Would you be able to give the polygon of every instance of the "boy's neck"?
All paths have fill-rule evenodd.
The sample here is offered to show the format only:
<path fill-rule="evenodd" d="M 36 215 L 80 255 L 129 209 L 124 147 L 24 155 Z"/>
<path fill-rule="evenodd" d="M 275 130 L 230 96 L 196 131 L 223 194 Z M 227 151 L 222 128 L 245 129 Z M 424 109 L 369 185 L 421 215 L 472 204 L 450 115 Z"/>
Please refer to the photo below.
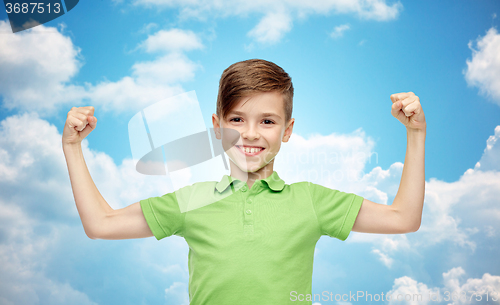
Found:
<path fill-rule="evenodd" d="M 256 180 L 261 180 L 266 178 L 270 176 L 273 172 L 273 167 L 274 159 L 265 166 L 259 170 L 254 172 L 246 172 L 241 170 L 241 169 L 231 162 L 230 161 L 231 176 L 240 180 L 246 183 L 250 189 Z"/>

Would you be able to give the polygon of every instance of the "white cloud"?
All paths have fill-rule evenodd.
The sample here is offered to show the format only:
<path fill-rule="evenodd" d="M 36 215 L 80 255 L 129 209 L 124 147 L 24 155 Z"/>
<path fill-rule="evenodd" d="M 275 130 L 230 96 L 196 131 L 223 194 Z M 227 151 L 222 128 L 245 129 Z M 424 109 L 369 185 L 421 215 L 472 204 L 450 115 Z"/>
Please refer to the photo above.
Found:
<path fill-rule="evenodd" d="M 169 53 L 152 61 L 135 63 L 132 68 L 133 71 L 132 76 L 127 76 L 118 81 L 114 82 L 106 81 L 93 86 L 89 85 L 87 89 L 94 105 L 98 105 L 103 111 L 128 112 L 134 113 L 162 99 L 182 93 L 184 91 L 179 82 L 188 81 L 193 79 L 196 71 L 200 66 L 192 61 L 182 53 Z"/>
<path fill-rule="evenodd" d="M 0 304 L 21 304 L 25 305 L 46 304 L 67 304 L 96 305 L 97 303 L 92 302 L 87 295 L 75 289 L 68 283 L 64 283 L 49 278 L 41 271 L 49 258 L 43 255 L 58 242 L 57 235 L 49 234 L 42 236 L 37 233 L 34 228 L 51 230 L 49 223 L 43 226 L 35 219 L 29 217 L 23 210 L 22 203 L 16 202 L 7 204 L 2 197 L 0 201 L 0 262 L 0 300 Z M 7 185 L 0 182 L 2 188 Z"/>
<path fill-rule="evenodd" d="M 2 199 L 8 202 L 19 201 L 18 205 L 24 207 L 30 217 L 36 217 L 40 219 L 57 219 L 63 221 L 69 218 L 78 219 L 78 213 L 74 206 L 66 203 L 73 201 L 73 196 L 70 188 L 65 160 L 61 145 L 61 136 L 58 132 L 56 127 L 43 120 L 35 113 L 25 113 L 21 115 L 11 116 L 0 122 L 0 144 L 1 150 L 0 169 L 9 175 L 0 175 L 0 183 L 8 192 L 2 193 Z M 152 194 L 159 190 L 168 191 L 168 186 L 160 179 L 142 175 L 136 172 L 132 160 L 125 158 L 120 166 L 116 166 L 111 157 L 103 153 L 95 152 L 88 149 L 88 142 L 86 138 L 82 143 L 83 151 L 89 170 L 95 177 L 96 185 L 101 186 L 103 195 L 114 208 L 124 207 L 134 202 L 148 194 Z M 40 204 L 40 199 L 51 204 Z M 30 192 L 22 191 L 29 188 Z"/>
<path fill-rule="evenodd" d="M 154 29 L 156 29 L 158 26 L 158 24 L 152 22 L 152 23 L 145 24 L 138 32 L 138 33 L 142 33 L 142 34 L 146 33 L 147 34 Z M 115 1 L 117 0 L 113 0 Z"/>
<path fill-rule="evenodd" d="M 422 305 L 431 304 L 432 302 L 429 297 L 430 293 L 434 293 L 437 291 L 430 289 L 426 284 L 420 283 L 407 276 L 403 276 L 394 280 L 394 284 L 391 290 L 386 294 L 390 295 L 388 304 L 401 304 L 418 305 Z"/>
<path fill-rule="evenodd" d="M 469 278 L 464 282 L 461 278 L 467 273 L 460 267 L 456 267 L 442 274 L 444 287 L 436 287 L 430 288 L 425 284 L 406 276 L 395 279 L 393 287 L 388 293 L 392 296 L 393 300 L 389 304 L 448 304 L 476 304 L 480 303 L 491 304 L 494 298 L 496 304 L 500 298 L 500 276 L 494 275 L 487 273 L 483 274 L 482 278 Z M 401 299 L 408 298 L 406 301 L 397 301 L 396 298 L 399 294 Z M 412 301 L 418 298 L 420 298 L 420 301 Z M 485 299 L 488 295 L 488 300 Z M 414 299 L 411 301 L 407 300 Z"/>
<path fill-rule="evenodd" d="M 485 36 L 478 38 L 476 42 L 476 46 L 473 46 L 472 42 L 469 42 L 469 47 L 472 51 L 472 60 L 467 59 L 467 69 L 464 71 L 466 80 L 469 85 L 479 87 L 480 93 L 490 97 L 494 102 L 500 105 L 500 35 L 495 28 L 491 27 L 488 31 Z"/>
<path fill-rule="evenodd" d="M 162 7 L 179 8 L 182 14 L 188 14 L 196 16 L 203 12 L 211 11 L 224 15 L 244 15 L 250 13 L 265 13 L 276 10 L 300 11 L 309 13 L 326 14 L 331 12 L 349 14 L 355 14 L 362 18 L 377 20 L 391 20 L 397 17 L 402 8 L 401 2 L 396 2 L 389 4 L 384 0 L 356 0 L 352 1 L 334 0 L 323 0 L 315 1 L 297 0 L 293 1 L 287 0 L 279 0 L 271 2 L 261 0 L 255 1 L 247 1 L 241 0 L 231 1 L 227 0 L 215 1 L 204 1 L 192 0 L 188 1 L 176 0 L 133 0 L 134 5 L 142 5 L 150 7 Z"/>
<path fill-rule="evenodd" d="M 331 37 L 334 38 L 338 38 L 343 36 L 344 32 L 350 29 L 350 25 L 348 24 L 344 24 L 342 25 L 336 26 L 332 32 L 330 34 Z"/>
<path fill-rule="evenodd" d="M 187 51 L 191 50 L 200 49 L 204 47 L 200 39 L 194 32 L 188 30 L 172 29 L 170 30 L 161 30 L 152 35 L 148 36 L 148 38 L 140 45 L 148 52 L 160 52 L 183 51 Z"/>
<path fill-rule="evenodd" d="M 359 16 L 366 19 L 370 19 L 380 21 L 385 21 L 395 19 L 403 8 L 401 3 L 397 2 L 391 5 L 387 5 L 385 1 L 373 1 L 367 0 L 369 1 L 358 1 L 357 10 Z"/>
<path fill-rule="evenodd" d="M 475 164 L 474 170 L 488 171 L 493 170 L 500 171 L 500 158 L 497 156 L 500 156 L 500 125 L 495 128 L 494 135 L 490 136 L 487 141 L 485 150 L 480 160 Z"/>
<path fill-rule="evenodd" d="M 357 184 L 365 174 L 363 171 L 366 163 L 377 161 L 377 154 L 373 152 L 375 142 L 360 128 L 347 135 L 333 133 L 325 136 L 317 134 L 312 135 L 307 139 L 297 134 L 292 135 L 289 141 L 281 146 L 280 152 L 275 161 L 275 168 L 287 183 L 291 183 L 301 181 L 308 181 L 316 183 L 320 183 L 326 186 L 343 190 L 359 190 Z"/>
<path fill-rule="evenodd" d="M 86 105 L 92 105 L 103 111 L 124 112 L 134 113 L 158 101 L 184 91 L 180 83 L 194 79 L 195 71 L 201 67 L 189 59 L 183 52 L 204 48 L 201 40 L 194 32 L 177 29 L 161 30 L 145 39 L 137 48 L 152 53 L 160 53 L 154 60 L 135 63 L 132 67 L 132 74 L 115 81 L 103 81 L 97 84 L 87 83 L 83 86 L 72 85 L 70 81 L 78 72 L 82 65 L 79 48 L 72 44 L 71 39 L 55 28 L 41 25 L 21 33 L 0 35 L 0 93 L 3 97 L 3 105 L 8 108 L 29 111 L 36 111 L 42 116 L 49 116 L 61 107 L 69 108 L 82 105 L 84 100 Z M 0 31 L 10 31 L 10 27 L 5 21 L 0 21 Z"/>
<path fill-rule="evenodd" d="M 179 238 L 172 237 L 160 245 L 153 238 L 117 243 L 102 243 L 86 238 L 74 201 L 61 144 L 61 136 L 56 127 L 43 120 L 34 112 L 8 117 L 0 122 L 0 189 L 2 193 L 0 200 L 0 282 L 0 304 L 95 304 L 90 296 L 74 287 L 81 287 L 82 277 L 93 277 L 102 262 L 117 261 L 117 254 L 127 260 L 127 268 L 148 274 L 158 272 L 164 278 L 174 278 L 187 283 L 187 245 Z M 93 151 L 88 148 L 88 140 L 83 140 L 82 147 L 87 166 L 102 195 L 113 208 L 121 208 L 151 196 L 158 196 L 171 191 L 169 181 L 158 177 L 146 176 L 136 173 L 133 161 L 126 158 L 118 167 L 106 153 Z M 80 273 L 68 273 L 61 276 L 60 263 L 68 269 L 75 268 Z M 105 276 L 107 281 L 113 282 L 117 273 L 130 271 L 118 270 Z M 130 282 L 137 290 L 140 283 L 138 279 Z M 121 288 L 126 289 L 128 283 L 121 283 Z M 85 270 L 96 269 L 85 276 Z"/>
<path fill-rule="evenodd" d="M 376 254 L 379 258 L 386 266 L 386 267 L 390 268 L 392 265 L 394 261 L 393 259 L 389 257 L 389 256 L 378 249 L 374 249 L 373 248 L 372 253 Z"/>
<path fill-rule="evenodd" d="M 160 100 L 184 92 L 180 83 L 192 80 L 195 75 L 195 71 L 201 67 L 189 59 L 183 52 L 203 48 L 201 41 L 197 35 L 189 30 L 172 29 L 170 30 L 161 30 L 150 36 L 137 47 L 151 53 L 161 53 L 154 60 L 135 63 L 132 67 L 132 74 L 115 82 L 105 81 L 95 85 L 87 84 L 87 89 L 92 105 L 98 106 L 105 111 L 124 112 L 134 113 Z"/>
<path fill-rule="evenodd" d="M 170 53 L 153 61 L 145 62 L 141 62 L 134 64 L 132 68 L 134 77 L 140 85 L 163 85 L 186 81 L 193 79 L 198 65 L 187 58 L 184 54 L 174 53 Z"/>
<path fill-rule="evenodd" d="M 432 245 L 445 241 L 450 241 L 459 245 L 475 250 L 477 241 L 491 236 L 492 231 L 500 229 L 500 208 L 497 203 L 500 196 L 500 171 L 476 171 L 469 169 L 456 181 L 450 183 L 431 178 L 426 184 L 426 212 L 423 217 L 418 245 Z"/>
<path fill-rule="evenodd" d="M 468 278 L 464 284 L 460 285 L 460 280 L 452 278 L 454 272 L 449 272 L 449 274 L 444 273 L 447 277 L 443 276 L 445 279 L 445 283 L 451 283 L 455 284 L 456 286 L 449 287 L 449 284 L 447 285 L 447 289 L 456 288 L 457 294 L 462 294 L 466 293 L 469 297 L 472 291 L 476 292 L 476 294 L 472 299 L 468 298 L 468 300 L 464 302 L 461 300 L 455 303 L 462 304 L 477 304 L 479 299 L 478 298 L 479 296 L 483 297 L 483 303 L 485 298 L 487 294 L 491 299 L 487 301 L 492 301 L 493 299 L 500 300 L 500 276 L 496 275 L 492 275 L 488 273 L 483 274 L 481 278 Z M 458 266 L 459 272 L 456 272 L 459 277 L 466 273 Z"/>
<path fill-rule="evenodd" d="M 441 181 L 435 178 L 430 178 L 425 185 L 426 192 L 421 227 L 416 233 L 405 235 L 366 234 L 353 232 L 348 241 L 355 242 L 371 243 L 373 247 L 372 252 L 387 267 L 391 266 L 392 259 L 396 258 L 401 251 L 412 252 L 416 255 L 424 249 L 448 242 L 465 249 L 473 253 L 480 243 L 488 244 L 497 239 L 500 228 L 500 207 L 497 202 L 500 197 L 500 132 L 500 126 L 496 126 L 494 134 L 487 141 L 485 150 L 480 160 L 473 169 L 467 170 L 457 181 L 451 182 Z M 377 167 L 357 181 L 352 191 L 378 203 L 389 204 L 394 198 L 398 190 L 403 167 L 402 163 L 396 161 L 387 171 Z"/>
<path fill-rule="evenodd" d="M 381 234 L 368 234 L 352 232 L 347 242 L 373 244 L 371 252 L 387 267 L 393 266 L 402 252 L 419 256 L 421 252 L 442 243 L 449 243 L 473 253 L 480 243 L 488 244 L 497 239 L 500 228 L 500 208 L 497 203 L 500 196 L 500 140 L 500 125 L 495 130 L 495 134 L 488 139 L 484 153 L 475 169 L 469 169 L 456 182 L 445 182 L 431 177 L 426 183 L 426 193 L 421 227 L 416 233 L 391 235 Z M 378 160 L 374 141 L 360 129 L 348 135 L 314 135 L 307 139 L 295 133 L 288 143 L 284 143 L 275 161 L 275 168 L 287 183 L 302 181 L 309 181 L 347 192 L 352 192 L 378 203 L 390 205 L 398 191 L 404 164 L 397 161 L 385 170 L 378 166 L 365 174 L 364 169 L 367 164 L 376 164 Z"/>
<path fill-rule="evenodd" d="M 3 105 L 9 109 L 18 108 L 47 113 L 53 111 L 59 106 L 71 103 L 78 103 L 85 94 L 84 89 L 67 83 L 76 75 L 82 65 L 79 47 L 74 46 L 70 38 L 64 35 L 55 28 L 41 25 L 20 33 L 12 34 L 8 22 L 0 20 L 0 32 L 6 33 L 0 36 L 0 94 L 3 98 Z"/>
<path fill-rule="evenodd" d="M 488 244 L 497 240 L 500 229 L 500 207 L 497 202 L 500 197 L 500 171 L 496 170 L 485 171 L 469 169 L 457 181 L 447 182 L 432 178 L 426 182 L 426 192 L 421 227 L 416 233 L 401 235 L 366 234 L 353 232 L 348 241 L 370 243 L 374 246 L 372 251 L 383 264 L 390 268 L 390 259 L 396 258 L 403 251 L 407 254 L 412 252 L 417 256 L 423 251 L 443 243 L 448 243 L 469 251 L 462 251 L 463 255 L 469 255 L 475 251 L 479 244 Z M 394 198 L 394 189 L 398 187 L 401 174 L 399 170 L 393 178 L 385 181 L 383 177 L 372 175 L 380 169 L 375 169 L 360 180 L 371 186 L 372 197 L 384 197 L 376 193 L 386 194 L 390 198 Z M 368 179 L 369 176 L 376 176 L 374 180 Z M 500 154 L 497 154 L 495 162 L 500 158 Z M 367 187 L 362 182 L 359 187 Z M 357 194 L 367 194 L 358 190 Z M 377 180 L 383 183 L 376 183 Z M 374 192 L 374 187 L 378 192 Z M 493 149 L 497 149 L 496 145 Z"/>
<path fill-rule="evenodd" d="M 190 30 L 172 29 L 170 30 L 161 30 L 150 36 L 137 47 L 149 53 L 161 53 L 158 57 L 151 61 L 135 63 L 132 67 L 132 75 L 126 76 L 115 82 L 105 81 L 95 85 L 87 84 L 87 89 L 90 99 L 94 106 L 100 106 L 103 111 L 126 112 L 134 113 L 160 100 L 184 92 L 180 83 L 194 79 L 195 71 L 201 67 L 189 59 L 183 52 L 203 48 L 203 44 L 198 36 Z"/>
<path fill-rule="evenodd" d="M 237 0 L 233 1 L 228 0 L 206 1 L 192 0 L 188 1 L 174 0 L 132 0 L 132 4 L 158 8 L 179 8 L 181 19 L 192 18 L 206 19 L 207 14 L 214 17 L 237 16 L 247 16 L 254 13 L 265 15 L 253 29 L 249 31 L 248 35 L 260 43 L 274 43 L 278 41 L 291 29 L 293 19 L 298 18 L 302 19 L 310 15 L 317 14 L 323 15 L 334 14 L 351 14 L 367 20 L 385 21 L 397 18 L 402 8 L 401 2 L 395 2 L 388 4 L 386 0 L 356 0 L 352 1 L 338 0 L 321 0 L 317 1 L 299 0 L 288 0 L 266 1 L 262 0 L 252 1 Z"/>
<path fill-rule="evenodd" d="M 62 219 L 77 216 L 76 211 L 67 205 L 44 205 L 36 198 L 43 197 L 51 202 L 62 196 L 72 196 L 69 190 L 65 193 L 59 186 L 64 184 L 66 172 L 64 164 L 60 161 L 64 160 L 60 146 L 61 138 L 57 132 L 57 128 L 45 121 L 38 119 L 38 115 L 33 114 L 29 115 L 8 117 L 0 123 L 0 154 L 4 157 L 0 159 L 0 169 L 8 175 L 0 175 L 0 183 L 9 191 L 2 194 L 3 200 L 22 201 L 32 215 Z M 26 188 L 30 188 L 30 192 L 21 191 Z"/>
<path fill-rule="evenodd" d="M 166 304 L 177 305 L 189 305 L 189 298 L 187 285 L 184 283 L 178 282 L 174 282 L 169 288 L 165 289 L 165 296 Z"/>
<path fill-rule="evenodd" d="M 292 24 L 291 17 L 287 14 L 282 12 L 278 13 L 272 12 L 265 15 L 261 20 L 248 34 L 249 36 L 254 38 L 257 42 L 264 43 L 275 43 L 281 40 L 284 35 L 291 30 Z"/>
<path fill-rule="evenodd" d="M 172 96 L 183 92 L 181 85 L 164 87 L 153 85 L 147 85 L 139 84 L 137 79 L 127 76 L 115 82 L 105 81 L 93 86 L 88 86 L 89 93 L 92 97 L 91 102 L 87 103 L 93 106 L 99 106 L 98 110 L 106 111 L 125 112 L 129 112 L 134 113 L 166 97 Z"/>
<path fill-rule="evenodd" d="M 397 193 L 404 165 L 402 162 L 394 162 L 387 170 L 383 170 L 380 166 L 375 167 L 368 173 L 362 176 L 361 183 L 358 188 L 360 192 L 364 190 L 364 195 L 374 200 L 378 203 L 385 204 L 390 204 L 389 197 L 393 198 Z M 375 152 L 371 155 L 378 157 Z M 378 163 L 378 160 L 374 161 Z"/>

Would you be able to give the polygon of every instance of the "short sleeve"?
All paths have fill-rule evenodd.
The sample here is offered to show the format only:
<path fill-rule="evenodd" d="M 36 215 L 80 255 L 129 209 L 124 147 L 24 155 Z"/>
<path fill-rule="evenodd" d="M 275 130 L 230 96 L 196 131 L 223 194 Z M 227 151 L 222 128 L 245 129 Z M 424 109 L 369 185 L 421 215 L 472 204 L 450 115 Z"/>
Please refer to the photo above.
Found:
<path fill-rule="evenodd" d="M 312 202 L 321 230 L 321 234 L 336 238 L 345 241 L 351 231 L 362 204 L 364 198 L 355 194 L 343 192 L 316 184 L 308 182 L 308 186 Z"/>
<path fill-rule="evenodd" d="M 145 218 L 153 234 L 157 240 L 174 235 L 183 236 L 185 216 L 185 213 L 181 213 L 176 197 L 175 192 L 164 195 L 160 197 L 153 197 L 139 201 Z"/>

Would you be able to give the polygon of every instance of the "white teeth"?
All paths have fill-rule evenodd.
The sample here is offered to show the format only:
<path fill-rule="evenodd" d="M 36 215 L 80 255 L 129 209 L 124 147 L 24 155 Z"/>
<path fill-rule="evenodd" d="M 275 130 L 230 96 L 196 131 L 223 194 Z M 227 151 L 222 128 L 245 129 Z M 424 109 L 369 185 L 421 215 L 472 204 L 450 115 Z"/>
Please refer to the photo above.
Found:
<path fill-rule="evenodd" d="M 247 153 L 253 153 L 258 152 L 262 150 L 262 148 L 250 148 L 240 147 L 241 149 Z"/>

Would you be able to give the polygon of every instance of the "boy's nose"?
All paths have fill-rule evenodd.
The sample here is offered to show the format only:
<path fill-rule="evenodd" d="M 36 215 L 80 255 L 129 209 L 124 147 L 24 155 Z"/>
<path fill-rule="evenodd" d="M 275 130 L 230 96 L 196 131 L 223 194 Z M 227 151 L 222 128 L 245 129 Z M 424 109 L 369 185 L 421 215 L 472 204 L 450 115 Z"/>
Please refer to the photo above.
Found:
<path fill-rule="evenodd" d="M 243 130 L 241 135 L 243 139 L 244 138 L 250 140 L 259 139 L 260 137 L 259 133 L 258 133 L 256 128 L 252 125 L 250 126 L 244 130 Z"/>

